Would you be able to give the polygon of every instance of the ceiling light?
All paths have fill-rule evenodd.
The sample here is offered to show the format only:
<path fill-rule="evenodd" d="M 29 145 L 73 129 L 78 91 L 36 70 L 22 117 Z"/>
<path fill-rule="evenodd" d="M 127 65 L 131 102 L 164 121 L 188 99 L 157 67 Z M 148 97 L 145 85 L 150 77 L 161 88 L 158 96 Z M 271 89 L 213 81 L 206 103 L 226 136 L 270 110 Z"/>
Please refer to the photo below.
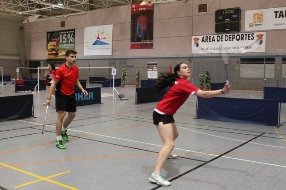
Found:
<path fill-rule="evenodd" d="M 63 6 L 63 3 L 60 1 L 58 1 L 57 5 L 59 6 Z"/>

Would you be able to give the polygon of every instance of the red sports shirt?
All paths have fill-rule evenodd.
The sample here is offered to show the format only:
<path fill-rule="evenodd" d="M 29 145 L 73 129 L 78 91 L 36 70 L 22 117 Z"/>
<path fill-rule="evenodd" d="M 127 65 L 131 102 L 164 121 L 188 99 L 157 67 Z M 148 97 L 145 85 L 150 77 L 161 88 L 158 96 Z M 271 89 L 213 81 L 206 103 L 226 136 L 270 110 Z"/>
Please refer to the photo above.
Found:
<path fill-rule="evenodd" d="M 75 63 L 72 67 L 67 67 L 67 65 L 66 64 L 62 64 L 56 71 L 56 73 L 54 77 L 54 80 L 57 81 L 60 87 L 61 92 L 65 95 L 70 95 L 74 93 L 74 89 L 77 81 L 79 72 L 78 67 Z"/>
<path fill-rule="evenodd" d="M 182 78 L 178 78 L 173 86 L 172 85 L 168 91 L 167 91 L 162 100 L 157 103 L 156 109 L 166 114 L 173 115 L 176 113 L 176 112 L 188 98 L 190 94 L 194 94 L 195 93 L 200 89 L 194 85 L 189 81 L 186 79 Z"/>

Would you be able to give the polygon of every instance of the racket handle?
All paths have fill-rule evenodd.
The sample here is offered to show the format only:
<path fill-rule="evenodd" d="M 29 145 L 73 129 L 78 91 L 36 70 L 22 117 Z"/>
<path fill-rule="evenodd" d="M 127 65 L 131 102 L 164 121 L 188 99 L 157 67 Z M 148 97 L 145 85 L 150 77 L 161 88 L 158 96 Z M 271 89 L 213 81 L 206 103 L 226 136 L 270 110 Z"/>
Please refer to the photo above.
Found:
<path fill-rule="evenodd" d="M 229 85 L 230 84 L 228 79 L 227 81 L 226 79 L 226 83 L 224 84 Z"/>

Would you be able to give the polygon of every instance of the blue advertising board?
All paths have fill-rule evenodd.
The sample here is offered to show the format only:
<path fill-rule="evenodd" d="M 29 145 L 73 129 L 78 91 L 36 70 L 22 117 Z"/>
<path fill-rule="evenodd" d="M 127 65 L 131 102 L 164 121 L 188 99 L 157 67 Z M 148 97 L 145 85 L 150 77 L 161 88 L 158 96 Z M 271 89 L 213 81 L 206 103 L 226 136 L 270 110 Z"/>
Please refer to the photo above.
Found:
<path fill-rule="evenodd" d="M 94 104 L 101 104 L 101 88 L 99 87 L 95 87 L 97 88 L 87 88 L 86 90 L 88 93 L 88 95 L 86 96 L 78 89 L 75 90 L 75 97 L 77 106 L 80 106 Z"/>

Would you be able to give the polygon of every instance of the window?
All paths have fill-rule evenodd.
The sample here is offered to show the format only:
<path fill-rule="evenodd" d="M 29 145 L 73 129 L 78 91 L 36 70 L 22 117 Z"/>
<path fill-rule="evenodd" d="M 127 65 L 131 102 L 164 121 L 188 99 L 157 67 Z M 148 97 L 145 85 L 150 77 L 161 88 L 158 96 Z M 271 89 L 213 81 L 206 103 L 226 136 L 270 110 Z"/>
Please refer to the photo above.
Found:
<path fill-rule="evenodd" d="M 275 60 L 275 58 L 241 58 L 240 61 L 240 77 L 251 78 L 274 78 Z"/>
<path fill-rule="evenodd" d="M 207 11 L 207 4 L 199 4 L 198 7 L 198 12 L 201 13 L 206 13 Z"/>
<path fill-rule="evenodd" d="M 282 60 L 282 78 L 286 78 L 286 57 L 283 57 Z"/>

